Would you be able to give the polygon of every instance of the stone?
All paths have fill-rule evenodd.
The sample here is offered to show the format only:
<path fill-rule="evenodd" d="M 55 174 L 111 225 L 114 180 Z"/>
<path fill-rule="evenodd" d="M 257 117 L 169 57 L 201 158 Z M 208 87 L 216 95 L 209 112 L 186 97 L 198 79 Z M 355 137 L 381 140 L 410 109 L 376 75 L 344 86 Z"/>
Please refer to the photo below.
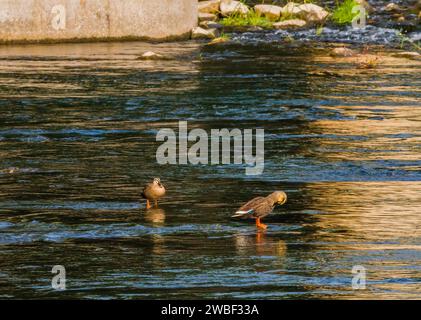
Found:
<path fill-rule="evenodd" d="M 198 9 L 199 13 L 205 13 L 216 14 L 219 12 L 220 6 L 220 0 L 210 0 L 206 1 L 200 1 L 198 4 Z"/>
<path fill-rule="evenodd" d="M 355 2 L 361 6 L 366 9 L 367 13 L 368 11 L 369 13 L 374 11 L 374 8 L 365 0 L 354 0 Z"/>
<path fill-rule="evenodd" d="M 194 39 L 213 39 L 217 37 L 218 33 L 219 32 L 215 29 L 204 29 L 200 27 L 196 27 L 192 29 L 191 38 Z"/>
<path fill-rule="evenodd" d="M 390 3 L 383 8 L 384 11 L 393 12 L 398 12 L 402 11 L 402 8 L 398 5 L 392 2 L 393 3 Z"/>
<path fill-rule="evenodd" d="M 266 17 L 267 18 L 272 20 L 276 20 L 280 18 L 282 7 L 274 5 L 267 5 L 261 4 L 263 5 L 255 5 L 254 8 L 255 12 Z"/>
<path fill-rule="evenodd" d="M 258 26 L 250 26 L 246 28 L 247 31 L 252 32 L 260 31 L 265 30 L 262 27 Z"/>
<path fill-rule="evenodd" d="M 404 52 L 399 52 L 393 55 L 394 57 L 403 58 L 415 59 L 419 59 L 421 58 L 421 54 L 420 54 L 417 52 L 406 51 Z"/>
<path fill-rule="evenodd" d="M 165 60 L 166 58 L 166 57 L 162 55 L 151 51 L 147 51 L 139 57 L 138 56 L 138 60 Z"/>
<path fill-rule="evenodd" d="M 223 16 L 229 16 L 235 14 L 245 15 L 249 13 L 249 9 L 246 5 L 239 1 L 231 0 L 221 0 L 220 7 L 220 11 Z"/>
<path fill-rule="evenodd" d="M 205 29 L 222 29 L 223 27 L 224 26 L 216 22 L 212 21 L 203 21 L 201 22 L 200 22 L 199 26 Z"/>
<path fill-rule="evenodd" d="M 281 15 L 284 16 L 295 16 L 301 13 L 302 11 L 299 7 L 300 5 L 293 2 L 288 2 L 288 4 L 281 8 Z"/>
<path fill-rule="evenodd" d="M 335 48 L 331 51 L 330 55 L 334 57 L 351 57 L 356 55 L 356 52 L 353 50 L 348 48 L 342 47 L 338 47 L 340 48 Z"/>
<path fill-rule="evenodd" d="M 215 14 L 207 13 L 200 13 L 199 11 L 198 18 L 199 22 L 206 21 L 215 21 L 217 20 L 217 16 Z"/>
<path fill-rule="evenodd" d="M 212 40 L 212 41 L 207 44 L 209 45 L 213 45 L 221 43 L 229 42 L 230 40 L 229 38 L 223 37 L 219 37 Z"/>
<path fill-rule="evenodd" d="M 307 24 L 307 22 L 301 19 L 288 19 L 290 20 L 286 20 L 279 22 L 273 24 L 273 27 L 277 29 L 293 29 L 305 27 Z"/>
<path fill-rule="evenodd" d="M 307 22 L 320 23 L 325 21 L 329 14 L 326 10 L 319 6 L 314 4 L 303 4 L 298 7 L 301 11 L 298 15 L 303 19 L 307 21 Z"/>

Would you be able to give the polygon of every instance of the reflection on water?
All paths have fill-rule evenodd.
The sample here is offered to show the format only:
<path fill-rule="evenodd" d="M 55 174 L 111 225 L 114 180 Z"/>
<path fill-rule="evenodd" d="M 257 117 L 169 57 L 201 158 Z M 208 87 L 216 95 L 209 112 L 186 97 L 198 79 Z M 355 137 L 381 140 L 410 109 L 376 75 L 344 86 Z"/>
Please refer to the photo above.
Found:
<path fill-rule="evenodd" d="M 382 63 L 374 70 L 355 69 L 355 64 L 347 58 L 331 59 L 323 49 L 284 48 L 277 45 L 247 46 L 230 45 L 206 47 L 197 43 L 146 44 L 137 43 L 76 44 L 40 46 L 2 46 L 0 53 L 0 298 L 391 298 L 421 298 L 421 260 L 421 148 L 420 61 L 392 58 L 391 53 L 379 51 Z M 189 128 L 265 128 L 265 170 L 262 176 L 245 177 L 243 165 L 199 166 L 157 166 L 155 133 L 161 128 L 178 128 L 178 120 L 189 120 Z M 265 231 L 256 231 L 253 222 L 229 220 L 233 211 L 252 196 L 268 194 L 277 189 L 286 190 L 290 201 L 264 220 L 270 227 Z M 139 195 L 144 183 L 159 175 L 168 188 L 168 195 L 157 208 L 147 211 Z M 68 291 L 57 293 L 50 289 L 52 265 L 66 265 Z M 360 264 L 367 269 L 367 290 L 351 290 L 352 267 Z M 136 58 L 149 49 L 170 56 L 170 61 L 141 61 Z"/>

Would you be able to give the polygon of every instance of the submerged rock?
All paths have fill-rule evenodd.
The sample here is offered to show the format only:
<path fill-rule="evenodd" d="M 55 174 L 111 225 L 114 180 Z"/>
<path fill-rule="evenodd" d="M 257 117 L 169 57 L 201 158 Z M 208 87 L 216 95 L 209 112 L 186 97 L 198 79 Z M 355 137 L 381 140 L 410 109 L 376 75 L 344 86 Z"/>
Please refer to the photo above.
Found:
<path fill-rule="evenodd" d="M 201 1 L 198 3 L 198 7 L 199 13 L 207 13 L 216 14 L 219 12 L 220 6 L 220 0 L 210 0 L 206 1 Z"/>
<path fill-rule="evenodd" d="M 204 29 L 200 27 L 196 27 L 192 30 L 191 37 L 193 39 L 213 39 L 217 37 L 218 33 L 217 29 Z"/>
<path fill-rule="evenodd" d="M 290 19 L 288 20 L 287 20 L 279 22 L 273 24 L 273 27 L 277 29 L 295 29 L 305 27 L 307 24 L 307 22 L 301 19 Z"/>
<path fill-rule="evenodd" d="M 229 42 L 230 40 L 229 38 L 225 37 L 219 37 L 212 40 L 212 41 L 207 44 L 209 45 L 213 45 L 221 43 Z"/>
<path fill-rule="evenodd" d="M 151 51 L 147 51 L 139 57 L 138 56 L 137 60 L 167 60 L 168 58 L 162 55 Z"/>
<path fill-rule="evenodd" d="M 340 48 L 334 48 L 330 53 L 331 56 L 334 57 L 351 57 L 356 55 L 356 52 L 353 50 L 348 48 L 342 47 L 338 47 Z"/>
<path fill-rule="evenodd" d="M 249 12 L 249 8 L 246 5 L 239 1 L 233 0 L 221 0 L 220 7 L 220 11 L 223 16 L 229 16 L 233 14 L 241 14 L 245 15 Z"/>
<path fill-rule="evenodd" d="M 314 4 L 304 4 L 297 7 L 302 11 L 298 13 L 298 16 L 307 21 L 307 22 L 318 23 L 324 22 L 326 18 L 327 18 L 329 14 L 326 10 L 319 6 Z"/>
<path fill-rule="evenodd" d="M 282 7 L 274 5 L 267 5 L 263 4 L 261 5 L 256 5 L 254 6 L 254 10 L 260 15 L 262 15 L 269 19 L 273 20 L 277 20 L 281 15 Z"/>

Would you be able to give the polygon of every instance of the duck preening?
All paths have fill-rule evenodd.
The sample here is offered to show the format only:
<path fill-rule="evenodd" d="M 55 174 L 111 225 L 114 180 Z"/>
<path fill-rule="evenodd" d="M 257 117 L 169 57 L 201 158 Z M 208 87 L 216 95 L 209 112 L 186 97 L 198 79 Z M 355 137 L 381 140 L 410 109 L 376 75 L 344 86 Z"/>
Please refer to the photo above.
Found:
<path fill-rule="evenodd" d="M 166 192 L 166 190 L 163 184 L 161 183 L 160 178 L 154 178 L 153 182 L 149 183 L 145 186 L 141 195 L 147 201 L 146 206 L 147 210 L 151 208 L 151 202 L 154 202 L 155 207 L 159 206 L 158 205 L 158 200 L 164 196 Z"/>
<path fill-rule="evenodd" d="M 287 200 L 287 196 L 285 192 L 280 191 L 276 191 L 266 197 L 257 197 L 251 200 L 238 209 L 232 217 L 235 218 L 254 218 L 256 221 L 256 227 L 266 229 L 267 227 L 266 225 L 261 223 L 261 219 L 271 213 L 276 205 L 280 205 L 284 204 Z"/>

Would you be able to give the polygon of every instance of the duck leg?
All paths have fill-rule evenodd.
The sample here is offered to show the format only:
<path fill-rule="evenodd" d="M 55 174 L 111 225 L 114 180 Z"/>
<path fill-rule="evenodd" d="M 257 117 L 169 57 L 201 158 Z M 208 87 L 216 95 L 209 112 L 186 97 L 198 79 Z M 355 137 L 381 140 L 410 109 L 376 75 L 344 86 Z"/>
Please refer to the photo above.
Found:
<path fill-rule="evenodd" d="M 154 202 L 155 207 L 157 208 L 158 206 L 158 201 L 156 199 Z"/>
<path fill-rule="evenodd" d="M 256 218 L 256 227 L 259 228 L 263 229 L 267 229 L 267 225 L 261 223 L 260 218 Z"/>
<path fill-rule="evenodd" d="M 147 199 L 146 202 L 146 209 L 150 209 L 151 207 L 150 201 Z"/>

